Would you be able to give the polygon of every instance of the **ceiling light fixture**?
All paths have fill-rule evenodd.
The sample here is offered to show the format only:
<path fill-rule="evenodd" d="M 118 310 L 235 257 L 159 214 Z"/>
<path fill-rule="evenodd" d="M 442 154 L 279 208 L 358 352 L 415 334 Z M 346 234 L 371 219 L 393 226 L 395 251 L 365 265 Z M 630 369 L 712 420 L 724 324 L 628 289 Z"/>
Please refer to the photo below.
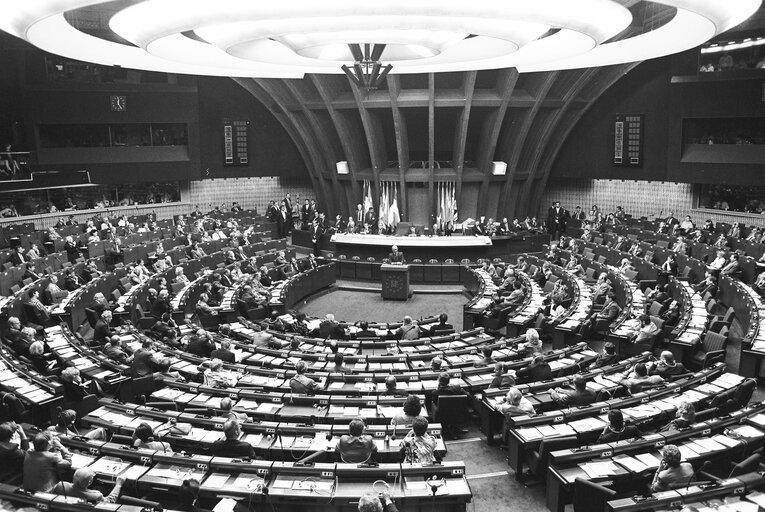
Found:
<path fill-rule="evenodd" d="M 380 59 L 386 45 L 382 44 L 364 44 L 363 51 L 361 45 L 357 44 L 348 44 L 349 48 L 354 58 L 353 69 L 344 64 L 340 67 L 354 84 L 368 95 L 372 91 L 378 89 L 393 68 L 390 63 L 383 68 Z"/>
<path fill-rule="evenodd" d="M 349 62 L 348 45 L 385 44 L 386 60 L 394 66 L 397 74 L 459 71 L 515 67 L 522 72 L 544 71 L 590 67 L 645 60 L 694 48 L 744 21 L 758 9 L 762 0 L 661 0 L 656 3 L 677 9 L 673 18 L 661 27 L 624 38 L 616 38 L 633 24 L 632 14 L 623 0 L 516 0 L 508 3 L 495 0 L 387 0 L 375 3 L 360 3 L 355 0 L 283 0 L 279 3 L 242 0 L 4 0 L 0 29 L 15 35 L 48 52 L 93 63 L 164 72 L 223 76 L 300 78 L 306 73 L 342 73 L 341 64 Z M 83 32 L 68 22 L 79 9 L 98 10 L 102 4 L 105 23 L 98 31 Z M 108 39 L 96 36 L 111 30 L 114 36 Z"/>

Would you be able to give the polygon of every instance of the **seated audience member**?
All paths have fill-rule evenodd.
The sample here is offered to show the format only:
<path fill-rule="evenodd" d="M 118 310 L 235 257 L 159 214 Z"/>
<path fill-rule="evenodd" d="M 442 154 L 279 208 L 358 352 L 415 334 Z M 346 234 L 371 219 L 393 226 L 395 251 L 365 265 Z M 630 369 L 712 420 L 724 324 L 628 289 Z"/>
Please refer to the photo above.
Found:
<path fill-rule="evenodd" d="M 167 289 L 161 289 L 158 293 L 156 300 L 152 303 L 150 311 L 151 316 L 158 320 L 162 318 L 165 313 L 170 313 L 172 308 L 170 302 L 169 297 L 169 293 Z"/>
<path fill-rule="evenodd" d="M 319 326 L 319 337 L 326 339 L 345 339 L 346 335 L 345 331 L 341 325 L 335 319 L 334 314 L 326 314 L 324 320 L 322 320 Z"/>
<path fill-rule="evenodd" d="M 737 273 L 740 271 L 739 256 L 737 253 L 733 252 L 730 256 L 728 263 L 720 270 L 720 275 L 729 275 Z"/>
<path fill-rule="evenodd" d="M 132 446 L 135 448 L 156 451 L 160 451 L 166 453 L 173 453 L 173 451 L 169 445 L 169 444 L 159 440 L 156 440 L 154 431 L 148 423 L 142 422 L 135 429 L 132 438 Z"/>
<path fill-rule="evenodd" d="M 718 290 L 718 281 L 717 277 L 709 272 L 707 272 L 704 279 L 692 287 L 702 297 L 708 294 L 712 297 L 716 297 Z"/>
<path fill-rule="evenodd" d="M 603 353 L 600 354 L 593 364 L 593 366 L 597 368 L 601 367 L 606 366 L 619 361 L 619 357 L 616 353 L 616 348 L 613 342 L 606 342 L 603 347 L 604 349 Z"/>
<path fill-rule="evenodd" d="M 213 351 L 216 347 L 209 332 L 203 329 L 199 329 L 189 337 L 189 341 L 185 352 L 205 358 L 210 358 Z"/>
<path fill-rule="evenodd" d="M 229 419 L 224 424 L 223 431 L 226 438 L 215 441 L 210 449 L 213 456 L 235 458 L 243 459 L 244 457 L 255 461 L 256 457 L 254 448 L 247 442 L 238 440 L 241 436 L 241 429 L 239 423 L 236 419 Z"/>
<path fill-rule="evenodd" d="M 530 328 L 526 330 L 524 337 L 526 341 L 518 345 L 517 349 L 519 354 L 526 357 L 541 355 L 543 351 L 543 345 L 537 329 Z"/>
<path fill-rule="evenodd" d="M 549 393 L 551 397 L 559 406 L 577 407 L 586 406 L 595 402 L 596 397 L 596 393 L 586 388 L 587 381 L 584 377 L 577 375 L 574 379 L 574 390 L 569 390 L 561 388 L 556 388 Z"/>
<path fill-rule="evenodd" d="M 223 397 L 220 401 L 219 407 L 223 413 L 222 416 L 228 419 L 232 419 L 236 420 L 241 423 L 244 423 L 250 421 L 250 417 L 245 413 L 238 413 L 233 410 L 233 400 L 229 397 Z"/>
<path fill-rule="evenodd" d="M 384 395 L 397 396 L 406 396 L 409 394 L 407 390 L 398 389 L 397 384 L 397 378 L 393 375 L 388 375 L 385 380 L 385 388 Z"/>
<path fill-rule="evenodd" d="M 633 394 L 640 392 L 646 387 L 655 386 L 661 384 L 664 380 L 659 375 L 649 376 L 648 373 L 648 369 L 644 363 L 638 363 L 625 379 L 622 380 L 622 384 Z"/>
<path fill-rule="evenodd" d="M 164 313 L 159 321 L 158 319 L 151 329 L 151 333 L 161 341 L 174 347 L 178 348 L 180 345 L 177 339 L 178 333 L 178 326 L 172 318 L 170 313 Z"/>
<path fill-rule="evenodd" d="M 540 354 L 535 356 L 532 361 L 527 367 L 517 371 L 516 373 L 516 377 L 519 383 L 524 382 L 535 382 L 550 379 L 552 375 L 552 371 L 550 365 L 545 360 L 543 356 Z"/>
<path fill-rule="evenodd" d="M 177 509 L 184 512 L 212 512 L 198 506 L 198 500 L 200 489 L 200 484 L 198 480 L 194 479 L 185 479 L 178 490 L 178 503 Z"/>
<path fill-rule="evenodd" d="M 107 433 L 104 428 L 98 427 L 88 431 L 80 432 L 77 428 L 77 415 L 75 411 L 71 409 L 62 410 L 59 406 L 57 409 L 57 422 L 55 426 L 48 429 L 61 436 L 65 436 L 70 437 L 79 436 L 95 440 L 107 440 Z"/>
<path fill-rule="evenodd" d="M 618 316 L 621 311 L 621 309 L 615 301 L 613 292 L 608 292 L 605 302 L 602 309 L 594 315 L 590 315 L 583 323 L 578 333 L 586 340 L 592 331 L 597 332 L 607 329 Z"/>
<path fill-rule="evenodd" d="M 520 390 L 514 387 L 508 389 L 506 396 L 503 398 L 503 403 L 499 406 L 499 410 L 504 416 L 508 417 L 521 415 L 534 414 L 535 410 L 530 401 L 523 396 Z"/>
<path fill-rule="evenodd" d="M 483 357 L 475 361 L 474 364 L 475 367 L 479 367 L 492 366 L 495 362 L 492 356 L 493 352 L 492 348 L 488 346 L 484 346 L 481 351 Z"/>
<path fill-rule="evenodd" d="M 93 342 L 99 345 L 104 345 L 115 333 L 111 326 L 112 318 L 112 314 L 110 310 L 106 310 L 101 313 L 101 316 L 94 326 Z"/>
<path fill-rule="evenodd" d="M 658 327 L 652 322 L 649 315 L 645 314 L 641 314 L 636 320 L 633 330 L 628 334 L 634 344 L 645 343 L 655 338 L 659 331 Z"/>
<path fill-rule="evenodd" d="M 104 355 L 113 360 L 120 363 L 127 363 L 131 361 L 133 357 L 129 357 L 122 347 L 120 337 L 115 335 L 111 337 L 108 343 L 104 346 L 103 351 Z"/>
<path fill-rule="evenodd" d="M 678 323 L 680 319 L 681 314 L 680 309 L 680 304 L 677 300 L 672 300 L 667 310 L 660 314 L 660 318 L 664 321 L 664 326 L 669 327 L 675 327 Z"/>
<path fill-rule="evenodd" d="M 61 371 L 60 377 L 63 384 L 64 392 L 64 396 L 67 401 L 76 402 L 80 401 L 90 394 L 85 384 L 83 383 L 80 372 L 76 367 L 68 367 Z"/>
<path fill-rule="evenodd" d="M 131 365 L 131 374 L 133 378 L 144 377 L 150 375 L 154 372 L 154 366 L 156 362 L 152 346 L 151 340 L 145 339 L 142 343 L 142 347 L 135 351 L 133 355 L 133 359 Z"/>
<path fill-rule="evenodd" d="M 200 366 L 200 368 L 204 368 L 203 373 L 204 385 L 220 388 L 226 388 L 235 386 L 238 380 L 236 373 L 223 369 L 223 362 L 219 359 L 212 359 L 204 362 Z"/>
<path fill-rule="evenodd" d="M 51 321 L 50 311 L 46 307 L 39 299 L 39 291 L 32 287 L 27 293 L 27 299 L 26 304 L 33 308 L 34 314 L 32 318 L 28 318 L 27 320 L 45 326 L 49 325 Z"/>
<path fill-rule="evenodd" d="M 504 299 L 504 305 L 513 309 L 517 308 L 519 306 L 523 303 L 525 299 L 525 295 L 521 281 L 515 280 L 512 285 L 512 290 Z"/>
<path fill-rule="evenodd" d="M 430 336 L 437 336 L 441 334 L 450 333 L 454 331 L 454 326 L 448 323 L 448 315 L 445 313 L 441 313 L 439 316 L 439 320 L 438 324 L 433 325 L 430 329 Z"/>
<path fill-rule="evenodd" d="M 660 268 L 662 273 L 665 275 L 678 276 L 678 265 L 674 254 L 668 254 L 667 258 Z"/>
<path fill-rule="evenodd" d="M 0 482 L 5 483 L 21 483 L 21 479 L 23 472 L 24 459 L 29 446 L 29 441 L 22 427 L 14 422 L 5 422 L 0 424 Z"/>
<path fill-rule="evenodd" d="M 674 355 L 671 351 L 662 351 L 659 360 L 652 365 L 649 370 L 649 375 L 658 375 L 666 380 L 673 376 L 680 375 L 688 373 L 688 371 L 682 363 L 676 362 Z"/>
<path fill-rule="evenodd" d="M 52 352 L 46 352 L 44 343 L 38 340 L 32 343 L 29 347 L 28 357 L 31 361 L 38 372 L 43 375 L 48 375 L 58 370 L 59 361 L 56 354 Z"/>
<path fill-rule="evenodd" d="M 347 463 L 362 463 L 370 461 L 375 455 L 377 448 L 371 436 L 364 435 L 365 425 L 362 419 L 353 419 L 349 425 L 349 435 L 344 435 L 340 437 L 336 449 L 339 454 L 341 461 Z"/>
<path fill-rule="evenodd" d="M 390 495 L 389 490 L 386 490 L 378 494 L 377 492 L 368 492 L 360 497 L 358 505 L 358 512 L 398 512 L 398 510 Z"/>
<path fill-rule="evenodd" d="M 761 296 L 765 296 L 765 271 L 762 271 L 757 277 L 753 285 L 753 289 Z"/>
<path fill-rule="evenodd" d="M 225 363 L 234 364 L 235 362 L 235 354 L 230 350 L 231 346 L 231 341 L 225 339 L 220 342 L 220 348 L 215 349 L 211 352 L 210 357 L 214 359 L 218 359 Z"/>
<path fill-rule="evenodd" d="M 678 488 L 683 488 L 688 486 L 689 482 L 693 481 L 695 477 L 695 473 L 692 465 L 687 462 L 681 462 L 682 458 L 681 452 L 676 445 L 668 444 L 662 450 L 662 459 L 660 465 L 655 474 L 651 486 L 651 492 L 658 492 Z"/>
<path fill-rule="evenodd" d="M 178 283 L 186 287 L 190 282 L 188 278 L 184 273 L 183 267 L 178 266 L 175 270 L 175 276 L 173 282 Z"/>
<path fill-rule="evenodd" d="M 593 303 L 598 303 L 601 297 L 605 298 L 612 288 L 611 284 L 606 273 L 604 272 L 598 276 L 597 281 L 593 288 L 592 295 L 592 299 Z"/>
<path fill-rule="evenodd" d="M 3 331 L 3 334 L 6 341 L 11 345 L 17 342 L 21 338 L 22 334 L 22 330 L 21 323 L 18 317 L 12 316 L 7 318 L 7 330 Z"/>
<path fill-rule="evenodd" d="M 307 368 L 306 363 L 300 360 L 295 366 L 296 375 L 290 379 L 290 388 L 293 393 L 304 394 L 313 394 L 321 389 L 320 385 L 314 380 L 304 374 Z"/>
<path fill-rule="evenodd" d="M 609 443 L 626 440 L 635 439 L 642 437 L 640 430 L 635 425 L 625 425 L 622 411 L 617 409 L 611 409 L 608 414 L 608 423 L 600 435 L 597 441 L 599 443 Z"/>
<path fill-rule="evenodd" d="M 410 425 L 416 417 L 420 416 L 422 409 L 422 405 L 418 396 L 414 395 L 409 395 L 406 399 L 403 405 L 403 411 L 392 418 L 392 423 L 396 425 Z"/>
<path fill-rule="evenodd" d="M 405 455 L 405 462 L 411 463 L 432 464 L 435 460 L 435 449 L 437 445 L 436 439 L 427 432 L 428 422 L 424 417 L 419 416 L 412 419 L 412 429 L 404 438 L 401 443 L 402 449 Z"/>
<path fill-rule="evenodd" d="M 72 483 L 62 481 L 55 485 L 50 493 L 72 497 L 79 498 L 92 503 L 115 503 L 126 480 L 125 476 L 118 476 L 111 492 L 106 497 L 99 490 L 90 489 L 96 474 L 91 468 L 79 468 L 74 473 Z"/>
<path fill-rule="evenodd" d="M 157 360 L 154 365 L 156 370 L 153 374 L 154 383 L 160 384 L 164 382 L 172 382 L 181 380 L 184 380 L 180 373 L 171 370 L 172 363 L 169 358 L 164 357 Z"/>
<path fill-rule="evenodd" d="M 356 339 L 367 338 L 377 338 L 378 336 L 375 331 L 369 329 L 369 325 L 367 321 L 359 321 L 359 331 L 356 332 Z"/>
<path fill-rule="evenodd" d="M 508 371 L 507 366 L 502 362 L 495 362 L 495 370 L 493 379 L 489 387 L 502 389 L 514 386 L 516 382 L 515 379 L 516 372 L 513 370 Z"/>
<path fill-rule="evenodd" d="M 20 334 L 12 344 L 11 342 L 10 348 L 19 356 L 29 357 L 31 346 L 35 343 L 36 339 L 35 340 L 36 333 L 35 329 L 31 327 L 24 327 L 20 330 Z"/>
<path fill-rule="evenodd" d="M 411 317 L 407 315 L 404 317 L 402 326 L 396 331 L 396 339 L 403 340 L 409 340 L 418 339 L 420 336 L 420 329 L 416 322 L 415 323 Z"/>
<path fill-rule="evenodd" d="M 330 371 L 334 373 L 339 373 L 343 374 L 350 373 L 351 369 L 344 365 L 344 354 L 337 352 L 339 353 L 335 353 L 333 357 L 334 365 Z"/>
<path fill-rule="evenodd" d="M 683 400 L 678 407 L 675 418 L 669 423 L 663 427 L 660 431 L 664 432 L 664 431 L 684 429 L 691 427 L 695 421 L 696 413 L 694 404 Z"/>
<path fill-rule="evenodd" d="M 27 450 L 23 465 L 23 488 L 28 491 L 37 492 L 49 492 L 61 480 L 59 475 L 71 467 L 71 453 L 63 447 L 57 439 L 49 437 L 50 434 L 39 433 L 33 439 L 32 444 L 35 450 Z"/>

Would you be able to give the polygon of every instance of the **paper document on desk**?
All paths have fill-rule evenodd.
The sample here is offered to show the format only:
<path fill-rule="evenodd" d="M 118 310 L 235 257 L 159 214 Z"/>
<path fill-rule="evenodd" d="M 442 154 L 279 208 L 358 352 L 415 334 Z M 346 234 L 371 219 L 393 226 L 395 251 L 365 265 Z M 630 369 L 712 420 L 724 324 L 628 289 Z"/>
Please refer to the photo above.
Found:
<path fill-rule="evenodd" d="M 639 454 L 634 457 L 648 467 L 648 468 L 655 469 L 659 467 L 661 461 L 652 453 L 642 453 L 644 454 Z"/>
<path fill-rule="evenodd" d="M 615 474 L 620 469 L 613 462 L 609 461 L 607 462 L 595 462 L 582 464 L 578 465 L 592 478 L 608 476 Z"/>
<path fill-rule="evenodd" d="M 642 462 L 635 458 L 627 455 L 621 455 L 613 458 L 614 461 L 618 463 L 634 473 L 640 473 L 648 468 L 648 466 Z"/>
<path fill-rule="evenodd" d="M 710 438 L 724 445 L 729 448 L 736 447 L 741 444 L 741 441 L 734 439 L 722 434 L 718 434 Z"/>
<path fill-rule="evenodd" d="M 214 473 L 207 477 L 201 487 L 208 487 L 212 489 L 223 489 L 223 487 L 228 480 L 231 475 L 224 473 Z"/>

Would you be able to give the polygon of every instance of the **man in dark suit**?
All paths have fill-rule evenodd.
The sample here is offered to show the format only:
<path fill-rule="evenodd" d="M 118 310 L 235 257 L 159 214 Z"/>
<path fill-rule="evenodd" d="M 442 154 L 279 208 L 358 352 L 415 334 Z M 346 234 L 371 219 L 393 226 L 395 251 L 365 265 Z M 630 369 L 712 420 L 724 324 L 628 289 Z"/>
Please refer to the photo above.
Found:
<path fill-rule="evenodd" d="M 211 455 L 218 457 L 225 457 L 241 459 L 248 458 L 252 461 L 256 459 L 255 451 L 252 445 L 245 441 L 240 441 L 241 429 L 237 419 L 229 419 L 224 423 L 223 428 L 225 439 L 220 439 L 214 442 L 211 447 Z"/>
<path fill-rule="evenodd" d="M 560 388 L 556 388 L 550 392 L 550 396 L 559 406 L 578 407 L 587 406 L 595 402 L 596 396 L 595 392 L 587 389 L 586 386 L 587 381 L 583 376 L 577 375 L 574 379 L 574 391 Z"/>
<path fill-rule="evenodd" d="M 291 197 L 290 193 L 286 193 L 284 198 L 282 200 L 282 204 L 285 210 L 285 215 L 286 229 L 285 234 L 291 232 L 293 226 L 292 213 L 293 210 Z"/>
<path fill-rule="evenodd" d="M 568 211 L 562 208 L 559 201 L 557 201 L 552 204 L 548 211 L 547 222 L 547 228 L 553 240 L 557 239 L 566 232 L 566 222 L 569 216 Z"/>
<path fill-rule="evenodd" d="M 94 326 L 93 342 L 99 345 L 105 345 L 111 338 L 114 333 L 111 327 L 112 314 L 110 310 L 106 310 L 102 312 L 101 316 Z"/>
<path fill-rule="evenodd" d="M 230 349 L 231 345 L 231 341 L 223 339 L 220 343 L 220 348 L 212 351 L 210 357 L 214 359 L 219 359 L 226 363 L 235 364 L 235 355 Z"/>
<path fill-rule="evenodd" d="M 312 246 L 313 248 L 313 254 L 317 256 L 321 254 L 320 249 L 320 239 L 322 232 L 322 230 L 317 219 L 313 219 L 310 230 Z"/>
<path fill-rule="evenodd" d="M 343 435 L 339 440 L 336 449 L 339 454 L 342 461 L 355 464 L 362 463 L 372 460 L 377 450 L 376 446 L 371 436 L 364 435 L 365 425 L 361 419 L 353 419 L 349 425 L 349 435 Z"/>
<path fill-rule="evenodd" d="M 186 352 L 195 355 L 206 358 L 210 358 L 212 351 L 216 348 L 210 337 L 209 333 L 203 329 L 199 329 L 196 333 L 192 335 L 186 348 Z"/>
<path fill-rule="evenodd" d="M 591 316 L 580 326 L 579 334 L 586 340 L 591 331 L 599 332 L 605 330 L 618 316 L 621 311 L 621 309 L 615 301 L 613 292 L 608 292 L 602 310 Z"/>
<path fill-rule="evenodd" d="M 14 266 L 19 266 L 27 261 L 23 253 L 23 249 L 21 246 L 17 246 L 15 250 L 11 254 L 8 259 Z"/>
<path fill-rule="evenodd" d="M 594 367 L 598 368 L 606 366 L 619 361 L 619 356 L 616 352 L 615 344 L 611 342 L 606 342 L 604 345 L 604 350 L 602 354 L 600 354 L 593 364 Z"/>
<path fill-rule="evenodd" d="M 35 264 L 30 262 L 26 264 L 26 268 L 25 272 L 22 277 L 22 280 L 28 279 L 32 279 L 34 281 L 38 280 L 41 276 L 36 270 Z"/>
<path fill-rule="evenodd" d="M 405 264 L 405 259 L 403 253 L 399 251 L 398 247 L 395 244 L 392 248 L 392 252 L 388 256 L 390 263 L 395 264 Z"/>
<path fill-rule="evenodd" d="M 452 325 L 448 323 L 448 315 L 445 313 L 441 313 L 439 316 L 439 323 L 431 327 L 430 332 L 430 336 L 436 336 L 442 333 L 451 332 L 455 331 Z"/>
<path fill-rule="evenodd" d="M 378 228 L 377 223 L 377 218 L 372 207 L 370 207 L 366 213 L 364 219 L 364 224 L 366 228 L 369 233 L 376 233 Z"/>
<path fill-rule="evenodd" d="M 307 198 L 304 203 L 301 207 L 301 221 L 303 229 L 307 229 L 310 223 L 310 204 Z"/>
<path fill-rule="evenodd" d="M 538 381 L 550 379 L 552 375 L 552 371 L 550 366 L 542 355 L 536 355 L 532 361 L 527 367 L 517 371 L 516 376 L 517 383 L 528 382 L 538 382 Z"/>
<path fill-rule="evenodd" d="M 363 227 L 365 216 L 362 205 L 358 203 L 354 216 L 354 220 L 356 225 L 356 229 L 359 230 Z"/>
<path fill-rule="evenodd" d="M 433 418 L 438 418 L 437 410 L 440 396 L 467 396 L 467 392 L 458 385 L 451 384 L 451 378 L 448 373 L 443 372 L 439 374 L 437 388 L 430 395 L 426 395 L 426 399 L 425 403 L 426 407 L 431 410 Z M 456 437 L 457 434 L 467 433 L 466 429 L 461 428 L 457 425 L 443 425 L 444 429 L 449 433 L 451 437 Z"/>
<path fill-rule="evenodd" d="M 334 339 L 345 339 L 345 331 L 335 319 L 334 314 L 327 314 L 324 320 L 319 324 L 319 336 L 325 339 L 329 338 Z"/>

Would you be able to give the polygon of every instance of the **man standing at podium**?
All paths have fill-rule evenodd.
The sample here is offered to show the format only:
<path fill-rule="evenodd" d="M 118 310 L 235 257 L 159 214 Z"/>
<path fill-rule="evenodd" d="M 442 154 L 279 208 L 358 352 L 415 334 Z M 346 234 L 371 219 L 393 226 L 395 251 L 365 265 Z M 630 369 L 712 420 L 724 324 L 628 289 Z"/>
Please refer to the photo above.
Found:
<path fill-rule="evenodd" d="M 400 264 L 402 265 L 406 263 L 403 253 L 399 251 L 397 246 L 393 244 L 391 253 L 389 253 L 388 258 L 391 264 Z"/>

